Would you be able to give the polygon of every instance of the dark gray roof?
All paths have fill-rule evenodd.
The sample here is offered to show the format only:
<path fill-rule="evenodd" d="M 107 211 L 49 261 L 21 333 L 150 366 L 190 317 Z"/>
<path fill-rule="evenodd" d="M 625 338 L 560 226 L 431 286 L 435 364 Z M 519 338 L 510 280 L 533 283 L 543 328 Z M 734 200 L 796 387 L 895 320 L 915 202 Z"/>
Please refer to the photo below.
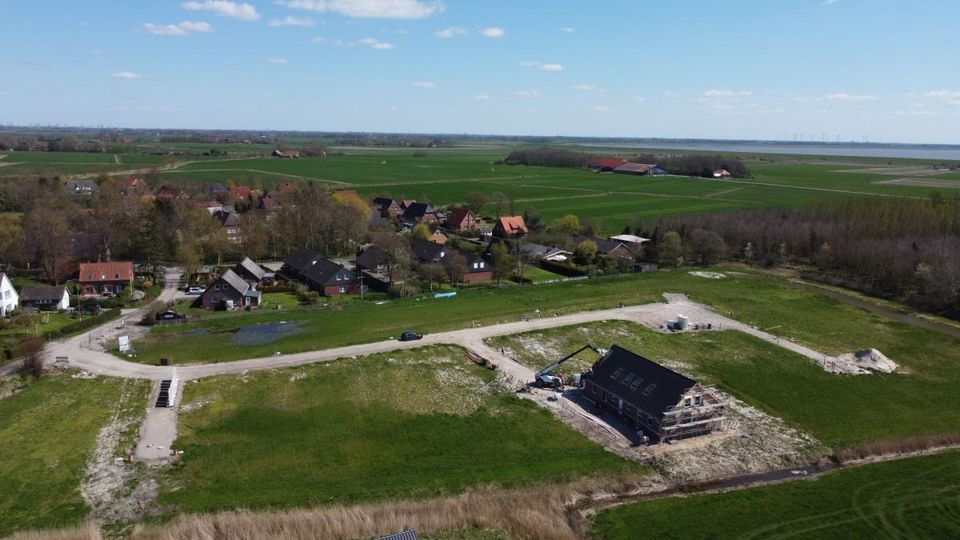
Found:
<path fill-rule="evenodd" d="M 445 254 L 445 246 L 428 241 L 415 239 L 410 242 L 413 255 L 421 262 L 439 262 Z"/>
<path fill-rule="evenodd" d="M 60 287 L 42 286 L 24 286 L 20 293 L 20 298 L 22 302 L 41 301 L 51 301 L 58 302 L 64 297 L 65 288 L 61 286 Z M 1 281 L 3 274 L 0 274 Z"/>
<path fill-rule="evenodd" d="M 696 381 L 614 344 L 605 356 L 596 362 L 586 379 L 653 416 L 658 417 L 678 403 L 685 392 L 695 385 Z"/>
<path fill-rule="evenodd" d="M 219 278 L 224 281 L 234 289 L 243 294 L 247 293 L 252 287 L 249 283 L 231 269 L 227 269 Z"/>
<path fill-rule="evenodd" d="M 324 285 L 344 282 L 335 280 L 336 275 L 341 272 L 345 273 L 348 277 L 348 282 L 357 279 L 355 272 L 347 269 L 342 265 L 335 263 L 324 258 L 318 253 L 305 249 L 300 249 L 286 258 L 283 265 L 289 273 L 293 273 L 297 277 L 317 285 Z"/>
<path fill-rule="evenodd" d="M 248 257 L 245 257 L 236 267 L 237 273 L 242 275 L 245 272 L 258 281 L 262 280 L 266 272 L 264 269 Z"/>
<path fill-rule="evenodd" d="M 371 246 L 358 256 L 356 260 L 356 263 L 358 267 L 366 269 L 376 269 L 378 266 L 387 264 L 390 255 L 385 251 L 376 246 Z"/>
<path fill-rule="evenodd" d="M 579 235 L 573 238 L 573 241 L 578 244 L 584 241 L 593 241 L 597 246 L 599 254 L 607 254 L 620 247 L 626 247 L 623 243 L 616 241 L 589 236 Z"/>
<path fill-rule="evenodd" d="M 432 206 L 426 203 L 416 202 L 407 207 L 403 214 L 403 219 L 406 221 L 418 221 L 426 214 L 435 212 Z"/>

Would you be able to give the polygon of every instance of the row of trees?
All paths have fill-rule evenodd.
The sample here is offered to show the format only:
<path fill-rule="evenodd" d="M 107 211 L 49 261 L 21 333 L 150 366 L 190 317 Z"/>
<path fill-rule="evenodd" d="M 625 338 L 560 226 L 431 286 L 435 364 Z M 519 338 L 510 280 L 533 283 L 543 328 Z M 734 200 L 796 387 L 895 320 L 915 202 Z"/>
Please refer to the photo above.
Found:
<path fill-rule="evenodd" d="M 725 168 L 733 177 L 740 178 L 750 177 L 750 172 L 746 165 L 738 158 L 729 156 L 713 155 L 657 155 L 647 154 L 633 157 L 628 160 L 635 163 L 657 164 L 670 174 L 685 176 L 695 176 L 712 177 L 714 171 Z"/>
<path fill-rule="evenodd" d="M 650 225 L 655 242 L 652 248 L 663 263 L 695 252 L 700 261 L 709 262 L 725 258 L 763 265 L 794 263 L 805 265 L 818 276 L 868 293 L 901 300 L 921 308 L 960 318 L 960 199 L 935 195 L 926 200 L 862 198 L 820 203 L 804 209 L 759 210 L 744 212 L 663 217 Z"/>

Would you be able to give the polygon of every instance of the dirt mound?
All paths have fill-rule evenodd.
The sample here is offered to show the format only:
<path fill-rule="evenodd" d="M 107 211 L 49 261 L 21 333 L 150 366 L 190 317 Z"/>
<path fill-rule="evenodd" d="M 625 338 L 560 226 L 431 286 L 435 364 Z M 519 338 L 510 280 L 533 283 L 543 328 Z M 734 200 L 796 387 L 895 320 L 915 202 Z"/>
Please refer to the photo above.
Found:
<path fill-rule="evenodd" d="M 885 373 L 893 373 L 898 369 L 898 365 L 879 351 L 872 348 L 868 348 L 844 355 L 840 356 L 839 359 L 850 362 L 861 368 L 873 371 Z"/>
<path fill-rule="evenodd" d="M 699 277 L 709 279 L 722 279 L 726 277 L 726 275 L 722 273 L 717 272 L 701 271 L 692 271 L 688 274 Z"/>

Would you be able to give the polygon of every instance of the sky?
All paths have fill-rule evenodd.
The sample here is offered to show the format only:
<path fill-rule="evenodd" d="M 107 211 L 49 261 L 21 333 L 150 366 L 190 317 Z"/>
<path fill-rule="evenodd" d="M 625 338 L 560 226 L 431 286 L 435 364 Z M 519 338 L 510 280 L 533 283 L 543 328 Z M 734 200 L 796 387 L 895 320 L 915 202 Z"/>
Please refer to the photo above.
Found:
<path fill-rule="evenodd" d="M 190 1 L 0 0 L 0 124 L 167 128 L 439 133 L 895 142 L 960 144 L 959 2 L 955 0 L 303 0 Z"/>

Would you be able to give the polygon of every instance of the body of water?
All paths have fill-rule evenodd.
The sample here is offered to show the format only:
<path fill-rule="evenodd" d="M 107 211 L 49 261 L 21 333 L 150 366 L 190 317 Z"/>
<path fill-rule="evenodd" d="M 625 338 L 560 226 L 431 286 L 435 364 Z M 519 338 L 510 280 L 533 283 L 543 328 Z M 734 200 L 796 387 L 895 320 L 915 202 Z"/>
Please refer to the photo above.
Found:
<path fill-rule="evenodd" d="M 949 162 L 960 162 L 960 146 L 891 145 L 819 144 L 806 144 L 708 141 L 700 142 L 672 142 L 658 141 L 654 142 L 620 143 L 585 143 L 580 146 L 610 148 L 664 150 L 678 150 L 751 154 L 757 153 L 844 157 L 901 158 L 931 160 Z"/>

